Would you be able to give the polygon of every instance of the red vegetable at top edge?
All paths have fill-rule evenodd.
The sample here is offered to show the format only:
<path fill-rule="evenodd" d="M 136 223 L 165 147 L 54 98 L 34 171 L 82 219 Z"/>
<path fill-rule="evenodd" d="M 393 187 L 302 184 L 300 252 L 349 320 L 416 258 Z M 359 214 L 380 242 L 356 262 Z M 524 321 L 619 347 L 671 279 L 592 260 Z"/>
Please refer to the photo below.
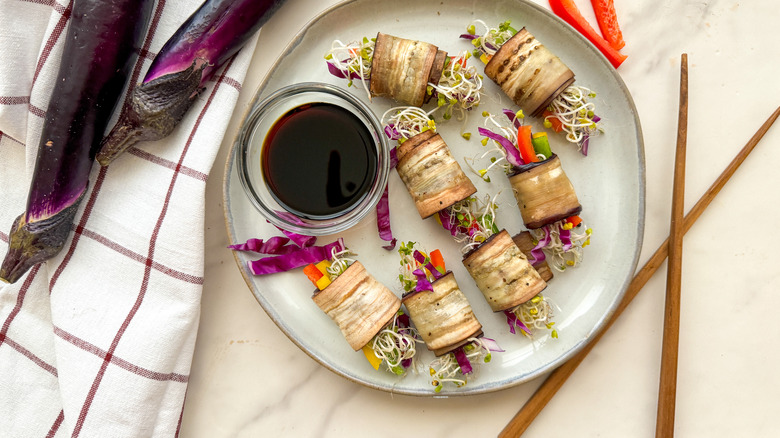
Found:
<path fill-rule="evenodd" d="M 561 18 L 578 31 L 599 49 L 614 67 L 618 68 L 627 57 L 616 50 L 600 35 L 594 30 L 581 14 L 573 0 L 549 0 L 552 11 Z"/>
<path fill-rule="evenodd" d="M 123 108 L 118 121 L 103 141 L 96 160 L 105 167 L 125 150 L 138 142 L 162 139 L 171 133 L 192 105 L 198 92 L 220 67 L 238 51 L 273 14 L 285 0 L 206 0 L 179 28 L 163 47 L 153 61 L 142 83 L 133 89 L 130 100 Z"/>
<path fill-rule="evenodd" d="M 625 46 L 625 42 L 623 38 L 622 32 L 619 26 L 613 0 L 591 0 L 598 24 L 603 37 L 615 50 L 620 50 Z"/>
<path fill-rule="evenodd" d="M 150 0 L 76 0 L 74 4 L 70 22 L 64 41 L 61 63 L 44 121 L 25 212 L 16 219 L 11 227 L 8 251 L 0 268 L 0 279 L 14 283 L 33 266 L 58 254 L 69 236 L 74 216 L 87 188 L 94 158 L 113 109 L 117 104 L 137 57 L 137 49 L 141 46 L 154 2 Z"/>

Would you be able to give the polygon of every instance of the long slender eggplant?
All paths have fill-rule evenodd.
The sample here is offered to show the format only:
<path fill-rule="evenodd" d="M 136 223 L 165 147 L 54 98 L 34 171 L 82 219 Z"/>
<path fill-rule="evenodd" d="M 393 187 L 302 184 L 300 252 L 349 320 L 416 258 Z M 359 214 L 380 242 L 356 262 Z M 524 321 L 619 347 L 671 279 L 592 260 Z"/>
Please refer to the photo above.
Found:
<path fill-rule="evenodd" d="M 62 60 L 44 123 L 25 212 L 15 219 L 10 232 L 9 249 L 0 268 L 0 279 L 13 283 L 33 266 L 54 256 L 62 249 L 71 229 L 73 218 L 89 184 L 89 174 L 112 111 L 119 101 L 146 31 L 154 0 L 75 0 L 65 39 Z"/>
<path fill-rule="evenodd" d="M 159 140 L 170 134 L 193 104 L 198 93 L 218 69 L 237 52 L 246 42 L 277 10 L 285 0 L 206 0 L 180 27 L 157 54 L 141 84 L 133 88 L 131 100 L 124 106 L 116 124 L 103 141 L 97 159 L 101 165 L 106 166 L 129 147 L 141 141 Z"/>

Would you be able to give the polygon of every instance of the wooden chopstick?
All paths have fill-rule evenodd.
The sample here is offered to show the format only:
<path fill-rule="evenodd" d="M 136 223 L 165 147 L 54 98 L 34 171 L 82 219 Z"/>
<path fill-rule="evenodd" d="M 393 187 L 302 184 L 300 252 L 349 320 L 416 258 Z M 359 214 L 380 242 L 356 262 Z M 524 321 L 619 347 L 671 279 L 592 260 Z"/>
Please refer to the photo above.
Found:
<path fill-rule="evenodd" d="M 619 317 L 668 256 L 668 247 L 669 239 L 667 238 L 637 273 L 629 285 L 623 297 L 612 316 L 607 320 L 604 326 L 583 349 L 566 362 L 554 370 L 550 374 L 541 385 L 499 434 L 499 438 L 518 437 L 530 426 L 535 418 L 563 385 L 598 342 Z M 683 233 L 687 232 L 706 209 L 770 128 L 780 115 L 779 106 L 762 125 L 697 202 L 685 217 L 683 223 Z"/>
<path fill-rule="evenodd" d="M 685 172 L 687 137 L 688 99 L 688 75 L 687 54 L 683 53 L 681 57 L 680 88 L 677 145 L 675 159 L 668 256 L 666 294 L 658 400 L 656 424 L 656 438 L 674 437 L 677 372 L 678 363 L 682 264 Z"/>

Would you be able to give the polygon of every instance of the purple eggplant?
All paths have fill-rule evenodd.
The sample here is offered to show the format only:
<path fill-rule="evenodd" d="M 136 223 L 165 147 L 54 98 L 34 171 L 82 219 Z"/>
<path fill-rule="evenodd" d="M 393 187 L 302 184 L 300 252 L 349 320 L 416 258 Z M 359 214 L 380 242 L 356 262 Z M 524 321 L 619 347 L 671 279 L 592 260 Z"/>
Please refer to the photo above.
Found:
<path fill-rule="evenodd" d="M 142 83 L 133 89 L 131 99 L 124 106 L 116 124 L 103 140 L 97 159 L 101 165 L 106 166 L 129 147 L 141 141 L 159 140 L 170 134 L 193 104 L 198 93 L 219 68 L 238 51 L 273 14 L 285 0 L 207 0 L 187 20 L 165 44 L 153 61 Z"/>
<path fill-rule="evenodd" d="M 33 266 L 54 256 L 62 249 L 72 227 L 72 221 L 89 184 L 89 176 L 101 138 L 107 127 L 111 113 L 121 97 L 144 37 L 154 4 L 154 0 L 75 0 L 69 26 L 65 36 L 62 60 L 45 118 L 37 153 L 36 161 L 25 212 L 15 219 L 10 232 L 9 249 L 0 268 L 0 279 L 13 283 Z"/>

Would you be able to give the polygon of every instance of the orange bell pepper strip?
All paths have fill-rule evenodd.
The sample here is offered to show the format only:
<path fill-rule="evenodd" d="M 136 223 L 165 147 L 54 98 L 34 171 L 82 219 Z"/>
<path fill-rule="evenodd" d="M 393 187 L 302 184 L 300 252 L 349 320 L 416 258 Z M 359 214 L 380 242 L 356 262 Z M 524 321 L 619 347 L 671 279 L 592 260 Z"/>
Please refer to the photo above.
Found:
<path fill-rule="evenodd" d="M 436 249 L 437 250 L 432 251 L 430 255 L 431 264 L 439 270 L 439 272 L 444 273 L 446 272 L 445 262 L 444 261 L 443 256 L 440 250 Z"/>
<path fill-rule="evenodd" d="M 599 49 L 613 66 L 617 68 L 625 61 L 626 55 L 621 54 L 616 50 L 600 35 L 594 30 L 581 14 L 573 0 L 549 0 L 552 11 L 561 18 L 578 31 Z"/>
<path fill-rule="evenodd" d="M 324 275 L 313 263 L 304 267 L 303 271 L 304 273 L 312 283 L 316 285 L 317 281 Z"/>
<path fill-rule="evenodd" d="M 551 128 L 556 132 L 561 132 L 563 129 L 563 124 L 552 112 L 548 110 L 544 110 L 542 115 L 543 115 L 545 121 L 549 121 Z"/>
<path fill-rule="evenodd" d="M 615 50 L 619 50 L 625 46 L 625 42 L 623 38 L 622 32 L 618 24 L 616 12 L 614 6 L 614 0 L 590 0 L 596 16 L 597 22 L 603 37 Z"/>
<path fill-rule="evenodd" d="M 522 125 L 518 128 L 517 141 L 517 145 L 523 160 L 526 163 L 538 162 L 539 160 L 533 147 L 532 140 L 531 125 Z"/>

